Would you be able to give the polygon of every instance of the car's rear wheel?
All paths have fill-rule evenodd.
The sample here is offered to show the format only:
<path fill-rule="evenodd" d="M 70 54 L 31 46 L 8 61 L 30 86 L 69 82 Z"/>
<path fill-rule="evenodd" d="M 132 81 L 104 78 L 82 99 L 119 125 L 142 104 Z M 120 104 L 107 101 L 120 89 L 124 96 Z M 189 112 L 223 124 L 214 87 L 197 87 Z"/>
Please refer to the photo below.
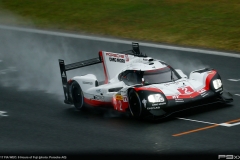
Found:
<path fill-rule="evenodd" d="M 72 88 L 72 97 L 73 103 L 76 109 L 81 110 L 84 108 L 84 98 L 82 90 L 79 84 L 75 81 L 73 81 L 71 86 Z"/>
<path fill-rule="evenodd" d="M 140 98 L 137 92 L 133 89 L 131 89 L 128 94 L 129 102 L 129 107 L 130 113 L 131 113 L 133 117 L 138 118 L 140 118 L 142 114 L 142 106 Z"/>

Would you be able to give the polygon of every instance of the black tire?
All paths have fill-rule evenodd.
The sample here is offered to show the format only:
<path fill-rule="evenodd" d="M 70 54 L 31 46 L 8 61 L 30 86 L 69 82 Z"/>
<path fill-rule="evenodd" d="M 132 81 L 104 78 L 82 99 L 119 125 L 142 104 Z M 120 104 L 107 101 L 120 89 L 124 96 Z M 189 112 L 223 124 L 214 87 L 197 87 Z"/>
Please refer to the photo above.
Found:
<path fill-rule="evenodd" d="M 71 87 L 72 97 L 73 103 L 76 109 L 81 110 L 85 109 L 84 108 L 84 98 L 82 90 L 79 84 L 75 81 L 73 83 L 72 81 Z"/>
<path fill-rule="evenodd" d="M 128 94 L 129 102 L 129 109 L 132 116 L 136 118 L 141 118 L 142 114 L 142 104 L 139 96 L 137 92 L 133 89 L 131 89 Z"/>

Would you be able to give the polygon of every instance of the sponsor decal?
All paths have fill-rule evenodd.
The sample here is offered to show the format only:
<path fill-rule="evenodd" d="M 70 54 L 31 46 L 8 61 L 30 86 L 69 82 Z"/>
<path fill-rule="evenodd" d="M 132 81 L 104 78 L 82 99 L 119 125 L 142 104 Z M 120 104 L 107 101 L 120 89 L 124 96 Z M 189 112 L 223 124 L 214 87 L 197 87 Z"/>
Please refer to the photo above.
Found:
<path fill-rule="evenodd" d="M 113 61 L 116 62 L 116 58 L 109 57 L 109 61 Z"/>
<path fill-rule="evenodd" d="M 94 94 L 93 99 L 101 101 L 103 101 L 104 97 L 103 96 L 95 95 Z"/>
<path fill-rule="evenodd" d="M 62 76 L 62 77 L 66 77 L 66 75 L 63 71 Z"/>
<path fill-rule="evenodd" d="M 114 62 L 125 63 L 125 60 L 120 58 L 115 58 L 109 57 L 109 61 Z"/>
<path fill-rule="evenodd" d="M 158 103 L 158 105 L 165 105 L 167 103 L 165 102 L 161 102 L 163 103 Z"/>
<path fill-rule="evenodd" d="M 123 100 L 123 96 L 121 95 L 116 95 L 116 100 Z"/>
<path fill-rule="evenodd" d="M 179 95 L 173 95 L 172 98 L 174 99 L 178 99 Z"/>
<path fill-rule="evenodd" d="M 151 105 L 153 106 L 158 106 L 158 103 L 154 104 Z"/>
<path fill-rule="evenodd" d="M 145 109 L 146 107 L 147 100 L 145 99 L 143 99 L 142 102 L 144 106 Z"/>
<path fill-rule="evenodd" d="M 175 102 L 184 102 L 184 100 L 182 99 L 175 99 Z"/>
<path fill-rule="evenodd" d="M 124 59 L 126 57 L 122 54 L 112 53 L 107 52 L 109 53 L 106 53 L 106 55 L 111 57 L 120 58 Z"/>
<path fill-rule="evenodd" d="M 84 81 L 81 83 L 86 84 L 92 85 L 93 83 L 94 82 L 90 82 Z"/>
<path fill-rule="evenodd" d="M 155 103 L 151 105 L 154 106 L 165 105 L 166 103 L 167 102 L 164 102 L 160 103 Z"/>
<path fill-rule="evenodd" d="M 182 94 L 189 94 L 195 91 L 189 86 L 187 86 L 185 87 L 176 89 Z"/>
<path fill-rule="evenodd" d="M 125 55 L 113 53 L 106 53 L 107 56 L 109 56 L 109 61 L 114 62 L 125 63 Z M 129 61 L 128 55 L 126 58 L 126 61 Z"/>
<path fill-rule="evenodd" d="M 101 89 L 97 89 L 96 92 L 99 93 L 101 92 Z"/>
<path fill-rule="evenodd" d="M 122 103 L 119 99 L 119 109 L 122 110 L 123 110 L 122 107 Z"/>
<path fill-rule="evenodd" d="M 116 109 L 117 111 L 117 107 L 116 104 L 117 106 L 117 102 L 115 98 L 113 98 L 113 103 L 116 107 Z"/>
<path fill-rule="evenodd" d="M 171 97 L 176 100 L 174 101 L 176 102 L 184 102 L 184 100 L 183 99 L 179 99 L 179 95 L 175 95 Z"/>
<path fill-rule="evenodd" d="M 204 97 L 208 95 L 208 92 L 205 92 L 208 90 L 202 89 L 196 92 L 200 93 L 201 96 Z"/>
<path fill-rule="evenodd" d="M 126 63 L 127 61 L 128 63 L 129 59 L 128 55 L 125 55 L 126 59 Z"/>
<path fill-rule="evenodd" d="M 148 107 L 147 110 L 160 109 L 160 106 L 156 106 L 158 107 Z"/>
<path fill-rule="evenodd" d="M 123 102 L 128 102 L 128 100 L 127 96 L 123 96 Z"/>
<path fill-rule="evenodd" d="M 166 86 L 169 86 L 171 84 L 177 84 L 181 82 L 186 82 L 186 80 L 181 80 L 179 81 L 171 82 L 163 84 Z M 184 85 L 185 85 L 185 84 L 184 83 Z"/>
<path fill-rule="evenodd" d="M 207 90 L 204 89 L 200 89 L 202 90 L 197 91 L 199 94 L 200 92 L 200 94 L 205 92 Z"/>

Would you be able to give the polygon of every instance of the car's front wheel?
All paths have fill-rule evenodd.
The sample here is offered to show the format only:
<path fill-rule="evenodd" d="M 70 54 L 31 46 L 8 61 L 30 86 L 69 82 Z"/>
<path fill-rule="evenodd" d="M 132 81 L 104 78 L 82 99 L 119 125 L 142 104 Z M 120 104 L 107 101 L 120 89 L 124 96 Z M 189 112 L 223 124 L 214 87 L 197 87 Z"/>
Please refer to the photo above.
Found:
<path fill-rule="evenodd" d="M 128 94 L 129 102 L 129 109 L 131 113 L 132 116 L 136 118 L 140 118 L 142 115 L 142 106 L 140 98 L 137 92 L 133 89 L 131 89 Z"/>
<path fill-rule="evenodd" d="M 71 87 L 72 91 L 72 97 L 73 103 L 76 109 L 81 110 L 84 108 L 84 98 L 82 90 L 79 84 L 75 81 L 73 81 L 71 86 L 72 88 Z"/>

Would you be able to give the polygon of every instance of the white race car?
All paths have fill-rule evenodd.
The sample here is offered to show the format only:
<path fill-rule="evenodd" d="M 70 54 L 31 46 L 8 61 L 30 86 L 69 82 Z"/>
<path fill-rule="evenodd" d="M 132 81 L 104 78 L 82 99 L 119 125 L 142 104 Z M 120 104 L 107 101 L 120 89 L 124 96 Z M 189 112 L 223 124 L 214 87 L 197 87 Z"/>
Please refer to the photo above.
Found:
<path fill-rule="evenodd" d="M 132 50 L 118 53 L 103 51 L 99 51 L 99 57 L 93 59 L 65 65 L 64 60 L 59 59 L 60 70 L 65 98 L 64 102 L 67 104 L 73 104 L 79 111 L 88 105 L 99 107 L 109 107 L 121 112 L 130 112 L 133 117 L 140 118 L 148 117 L 153 118 L 163 118 L 175 112 L 198 106 L 206 105 L 214 103 L 228 103 L 233 101 L 232 95 L 228 92 L 223 92 L 223 87 L 220 75 L 218 73 L 215 69 L 205 68 L 193 71 L 190 73 L 189 78 L 179 69 L 174 69 L 163 61 L 149 57 L 139 51 L 139 44 L 132 42 Z M 105 76 L 105 81 L 102 83 L 98 81 L 95 75 L 91 74 L 76 76 L 68 80 L 66 72 L 73 69 L 89 66 L 98 63 L 102 63 Z"/>

